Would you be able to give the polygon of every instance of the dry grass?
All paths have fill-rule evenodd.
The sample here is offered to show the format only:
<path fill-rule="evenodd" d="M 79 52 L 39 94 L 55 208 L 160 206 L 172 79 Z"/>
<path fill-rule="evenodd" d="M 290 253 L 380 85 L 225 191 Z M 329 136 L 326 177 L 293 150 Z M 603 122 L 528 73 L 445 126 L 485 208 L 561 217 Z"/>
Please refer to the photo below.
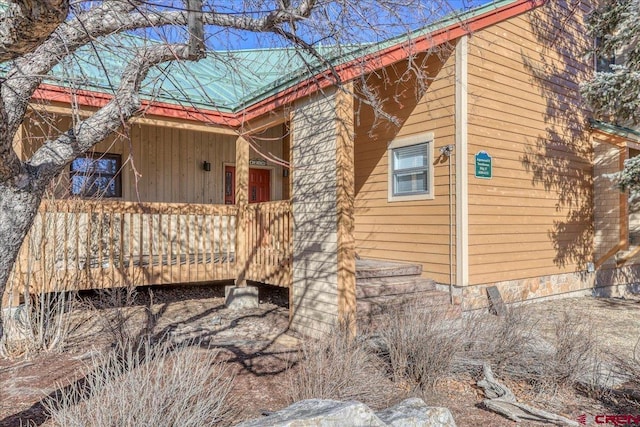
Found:
<path fill-rule="evenodd" d="M 488 362 L 496 372 L 502 371 L 504 367 L 512 364 L 525 353 L 535 346 L 537 323 L 527 316 L 524 311 L 513 307 L 508 307 L 504 316 L 496 316 L 484 312 L 471 314 L 463 320 L 462 332 L 464 336 L 464 347 L 463 356 L 468 359 Z"/>
<path fill-rule="evenodd" d="M 592 323 L 583 317 L 565 313 L 562 318 L 555 322 L 555 336 L 552 344 L 554 351 L 547 353 L 547 357 L 542 359 L 542 382 L 556 384 L 560 386 L 571 386 L 575 384 L 593 370 L 600 357 L 596 336 Z"/>
<path fill-rule="evenodd" d="M 640 410 L 640 338 L 638 338 L 631 357 L 623 357 L 618 355 L 613 358 L 615 375 L 621 380 L 622 384 L 613 388 L 605 388 L 604 391 L 606 393 L 603 400 L 607 400 L 613 402 L 619 406 L 621 402 L 627 407 L 632 408 L 636 410 Z M 603 393 L 602 388 L 596 392 Z"/>
<path fill-rule="evenodd" d="M 521 308 L 509 308 L 505 316 L 500 317 L 485 313 L 479 313 L 463 319 L 449 320 L 446 310 L 409 305 L 385 313 L 378 324 L 377 335 L 381 341 L 376 351 L 369 342 L 371 338 L 351 339 L 344 332 L 336 331 L 317 341 L 309 342 L 304 346 L 298 366 L 290 372 L 290 401 L 310 398 L 355 399 L 380 407 L 388 398 L 389 386 L 393 387 L 394 393 L 433 392 L 441 379 L 463 372 L 477 373 L 483 362 L 488 362 L 500 377 L 517 382 L 524 382 L 541 394 L 555 394 L 560 387 L 574 387 L 583 378 L 593 374 L 598 358 L 596 342 L 590 323 L 583 318 L 566 315 L 553 325 L 554 337 L 546 340 L 541 337 L 536 322 Z"/>
<path fill-rule="evenodd" d="M 57 397 L 48 399 L 45 404 L 54 426 L 93 426 L 97 427 L 142 425 L 157 426 L 193 426 L 227 424 L 231 415 L 231 403 L 229 397 L 233 376 L 227 372 L 223 363 L 216 361 L 217 352 L 203 349 L 196 345 L 184 344 L 173 346 L 167 343 L 153 345 L 148 340 L 142 345 L 116 349 L 93 357 L 84 379 L 63 388 Z"/>
<path fill-rule="evenodd" d="M 353 338 L 344 329 L 340 328 L 333 331 L 321 340 L 308 340 L 303 346 L 299 355 L 299 362 L 289 369 L 287 391 L 290 402 L 314 398 L 344 400 L 357 400 L 375 408 L 385 407 L 391 397 L 389 386 L 391 381 L 386 377 L 384 367 L 381 361 L 364 340 Z"/>
<path fill-rule="evenodd" d="M 594 329 L 588 318 L 566 314 L 552 323 L 552 336 L 542 337 L 537 324 L 522 308 L 510 307 L 505 316 L 499 317 L 486 314 L 477 314 L 465 319 L 465 345 L 461 360 L 474 360 L 488 362 L 501 377 L 527 382 L 540 392 L 552 394 L 562 387 L 573 387 L 582 379 L 593 375 L 598 365 L 599 353 Z"/>
<path fill-rule="evenodd" d="M 388 360 L 393 378 L 396 383 L 407 381 L 424 390 L 433 388 L 439 379 L 449 374 L 455 357 L 461 350 L 463 343 L 463 336 L 459 323 L 446 319 L 446 311 L 432 308 L 425 309 L 414 305 L 410 305 L 401 310 L 395 310 L 386 314 L 383 319 L 380 334 L 386 344 L 388 352 Z"/>
<path fill-rule="evenodd" d="M 44 293 L 33 295 L 25 294 L 25 303 L 11 310 L 11 319 L 5 319 L 6 332 L 0 344 L 0 354 L 8 358 L 29 357 L 41 353 L 50 353 L 61 352 L 64 348 L 71 333 L 80 326 L 78 319 L 73 317 L 71 313 L 78 303 L 75 293 L 70 292 Z"/>

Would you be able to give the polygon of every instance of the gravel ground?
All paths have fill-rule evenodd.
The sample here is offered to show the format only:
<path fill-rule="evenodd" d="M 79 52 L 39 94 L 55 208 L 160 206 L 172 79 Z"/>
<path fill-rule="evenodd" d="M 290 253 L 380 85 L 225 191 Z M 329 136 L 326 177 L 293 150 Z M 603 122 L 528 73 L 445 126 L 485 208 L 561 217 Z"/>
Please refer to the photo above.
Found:
<path fill-rule="evenodd" d="M 229 311 L 224 307 L 223 286 L 166 287 L 138 290 L 133 304 L 119 312 L 130 328 L 129 333 L 146 332 L 157 338 L 167 336 L 176 341 L 193 340 L 204 348 L 216 347 L 231 365 L 236 377 L 233 390 L 234 399 L 238 400 L 239 420 L 260 416 L 263 411 L 274 411 L 287 405 L 285 370 L 296 357 L 300 339 L 287 332 L 288 312 L 286 290 L 269 287 L 260 288 L 260 309 Z M 112 307 L 114 298 L 85 293 L 85 304 L 75 312 L 78 327 L 63 353 L 39 355 L 27 360 L 0 360 L 0 426 L 18 426 L 28 421 L 36 425 L 46 425 L 46 418 L 40 403 L 43 397 L 59 389 L 60 385 L 81 375 L 83 365 L 92 353 L 109 344 L 113 339 L 113 319 L 118 310 Z M 631 358 L 640 332 L 640 299 L 602 299 L 579 297 L 527 304 L 522 306 L 543 336 L 552 337 L 555 332 L 554 325 L 568 314 L 590 322 L 599 342 L 608 354 Z M 424 397 L 429 404 L 446 406 L 451 409 L 459 426 L 510 426 L 514 423 L 481 408 L 482 395 L 476 386 L 474 378 L 462 376 L 445 380 L 439 386 L 440 392 Z M 582 413 L 595 414 L 613 410 L 611 406 L 576 393 L 562 396 L 553 396 L 553 400 L 560 403 L 548 406 L 560 408 L 564 416 L 575 418 Z M 517 384 L 510 384 L 518 395 L 540 401 L 540 396 L 528 395 L 525 389 L 519 390 Z"/>

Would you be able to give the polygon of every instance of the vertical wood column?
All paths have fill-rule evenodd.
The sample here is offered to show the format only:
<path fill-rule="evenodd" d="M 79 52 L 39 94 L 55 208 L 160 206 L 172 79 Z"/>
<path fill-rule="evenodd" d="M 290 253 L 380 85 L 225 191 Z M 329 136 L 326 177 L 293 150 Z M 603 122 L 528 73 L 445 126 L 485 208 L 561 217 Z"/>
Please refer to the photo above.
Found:
<path fill-rule="evenodd" d="M 247 241 L 248 223 L 247 210 L 249 195 L 249 153 L 250 149 L 248 141 L 241 136 L 236 139 L 236 157 L 235 180 L 235 200 L 237 208 L 235 261 L 236 269 L 236 286 L 241 287 L 246 286 L 246 271 L 248 267 L 248 252 Z"/>
<path fill-rule="evenodd" d="M 353 97 L 350 93 L 338 92 L 336 96 L 337 129 L 336 158 L 336 176 L 337 240 L 338 262 L 337 288 L 338 294 L 338 318 L 354 336 L 356 331 L 356 276 L 354 226 L 354 194 L 355 190 L 354 175 L 354 108 Z M 347 92 L 353 92 L 353 85 L 349 84 L 344 87 Z"/>
<path fill-rule="evenodd" d="M 351 331 L 355 332 L 356 301 L 355 296 L 355 272 L 353 196 L 354 192 L 353 149 L 353 101 L 350 94 L 332 88 L 296 102 L 292 116 L 291 161 L 292 167 L 293 257 L 292 314 L 290 328 L 308 336 L 320 336 L 327 333 L 343 322 Z"/>

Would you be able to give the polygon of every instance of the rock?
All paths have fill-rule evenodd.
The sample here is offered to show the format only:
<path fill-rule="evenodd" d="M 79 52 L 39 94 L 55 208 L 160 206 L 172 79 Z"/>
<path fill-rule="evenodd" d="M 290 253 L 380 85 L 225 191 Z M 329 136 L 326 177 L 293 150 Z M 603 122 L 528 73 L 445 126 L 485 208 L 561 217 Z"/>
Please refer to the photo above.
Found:
<path fill-rule="evenodd" d="M 225 286 L 225 306 L 232 310 L 238 310 L 259 308 L 259 291 L 257 287 L 251 286 L 238 287 L 236 286 Z"/>
<path fill-rule="evenodd" d="M 265 427 L 269 426 L 280 427 L 300 427 L 304 426 L 315 427 L 370 426 L 447 427 L 456 427 L 455 421 L 447 408 L 429 407 L 419 398 L 411 398 L 383 411 L 376 413 L 364 404 L 355 401 L 343 402 L 332 400 L 311 399 L 297 402 L 264 418 L 251 420 L 238 425 L 237 427 Z"/>
<path fill-rule="evenodd" d="M 409 398 L 392 407 L 375 414 L 388 426 L 399 427 L 455 427 L 456 425 L 452 415 L 449 409 L 441 407 L 428 407 L 423 400 L 418 398 Z"/>
<path fill-rule="evenodd" d="M 341 427 L 349 425 L 356 426 L 386 426 L 367 405 L 354 401 L 344 402 L 332 400 L 310 399 L 297 402 L 264 418 L 252 420 L 240 424 L 235 427 L 294 427 L 308 426 L 321 427 Z"/>

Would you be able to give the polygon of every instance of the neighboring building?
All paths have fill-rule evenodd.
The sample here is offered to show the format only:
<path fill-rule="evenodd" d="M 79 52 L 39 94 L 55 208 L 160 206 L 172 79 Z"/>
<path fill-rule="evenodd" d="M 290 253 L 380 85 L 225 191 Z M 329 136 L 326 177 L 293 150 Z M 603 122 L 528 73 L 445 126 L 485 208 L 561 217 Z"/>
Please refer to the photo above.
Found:
<path fill-rule="evenodd" d="M 97 187 L 116 200 L 132 202 L 98 209 L 102 243 L 89 243 L 72 258 L 63 248 L 66 265 L 102 271 L 100 286 L 223 279 L 255 280 L 291 288 L 292 327 L 311 334 L 351 317 L 356 309 L 356 257 L 415 263 L 465 310 L 487 306 L 486 287 L 497 286 L 506 302 L 515 302 L 579 292 L 608 294 L 635 287 L 639 270 L 634 261 L 640 221 L 625 197 L 605 175 L 621 169 L 623 160 L 640 152 L 640 137 L 636 132 L 590 121 L 580 98 L 579 83 L 590 77 L 595 64 L 584 55 L 591 43 L 584 28 L 585 3 L 501 0 L 416 32 L 411 37 L 334 53 L 336 69 L 349 90 L 336 89 L 330 74 L 320 70 L 310 78 L 286 50 L 228 53 L 240 64 L 253 64 L 248 86 L 239 91 L 231 77 L 215 69 L 216 59 L 193 65 L 192 73 L 216 76 L 206 93 L 186 90 L 187 107 L 168 99 L 148 99 L 146 116 L 132 122 L 123 138 L 117 136 L 95 147 L 99 162 L 89 158 L 74 162 L 55 190 L 58 197 L 88 195 Z M 69 123 L 68 89 L 47 86 L 37 95 L 50 103 L 45 107 L 35 107 L 23 131 L 23 148 L 26 152 L 46 140 L 46 126 L 61 126 L 37 119 L 42 110 L 59 114 L 59 121 Z M 73 241 L 72 227 L 91 237 L 92 216 L 70 221 L 71 213 L 99 203 L 80 203 L 65 212 L 62 241 Z M 89 109 L 107 102 L 98 89 L 89 87 L 75 97 Z M 349 92 L 375 91 L 380 102 L 376 109 Z M 284 78 L 273 74 L 272 65 L 280 60 Z M 90 261 L 79 253 L 99 253 L 100 262 Z M 103 171 L 98 180 L 88 177 L 87 169 Z M 97 276 L 85 277 L 86 286 L 95 286 Z M 164 231 L 169 237 L 151 239 Z M 291 173 L 281 162 L 291 162 Z"/>

